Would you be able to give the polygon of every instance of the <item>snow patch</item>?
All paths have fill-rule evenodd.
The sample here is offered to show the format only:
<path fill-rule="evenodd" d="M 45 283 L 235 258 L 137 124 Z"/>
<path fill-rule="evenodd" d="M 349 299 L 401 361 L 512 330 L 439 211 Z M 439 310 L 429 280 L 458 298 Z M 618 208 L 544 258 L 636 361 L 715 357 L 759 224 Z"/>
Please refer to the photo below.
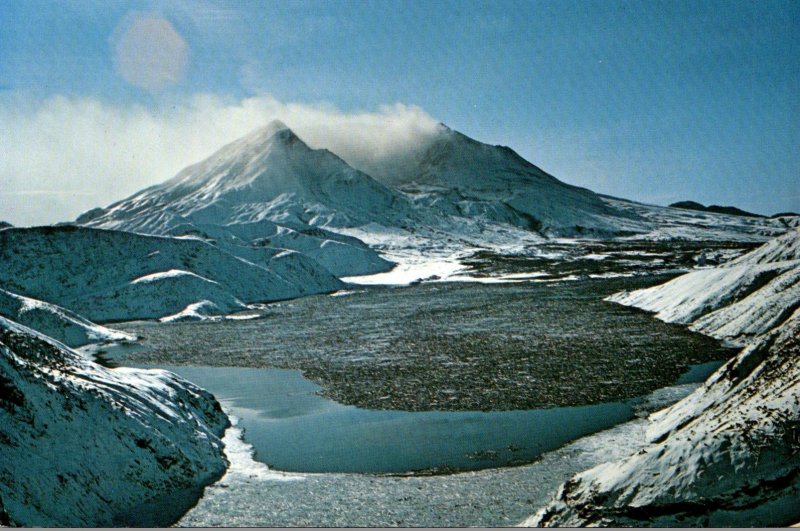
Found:
<path fill-rule="evenodd" d="M 160 318 L 159 321 L 165 323 L 192 320 L 205 320 L 210 318 L 210 312 L 219 311 L 217 305 L 212 302 L 207 300 L 203 300 L 189 305 L 181 311 L 175 314 Z"/>
<path fill-rule="evenodd" d="M 258 481 L 296 481 L 305 479 L 305 475 L 297 473 L 291 473 L 271 470 L 267 465 L 254 459 L 254 448 L 244 440 L 244 431 L 238 426 L 239 420 L 236 416 L 229 415 L 231 425 L 226 431 L 222 440 L 225 447 L 224 452 L 230 463 L 226 473 L 219 482 L 207 488 L 215 488 L 245 479 L 252 479 Z"/>
<path fill-rule="evenodd" d="M 137 278 L 131 281 L 132 284 L 147 283 L 155 282 L 166 279 L 177 278 L 183 276 L 191 276 L 210 283 L 217 284 L 217 282 L 203 277 L 192 272 L 178 269 L 172 269 L 168 271 L 152 273 Z"/>

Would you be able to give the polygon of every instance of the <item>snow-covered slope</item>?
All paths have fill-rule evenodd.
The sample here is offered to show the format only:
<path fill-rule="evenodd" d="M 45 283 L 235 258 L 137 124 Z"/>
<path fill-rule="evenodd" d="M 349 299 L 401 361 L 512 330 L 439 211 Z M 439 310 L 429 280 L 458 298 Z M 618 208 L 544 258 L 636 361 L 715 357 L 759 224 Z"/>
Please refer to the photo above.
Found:
<path fill-rule="evenodd" d="M 96 342 L 104 342 L 134 340 L 136 338 L 129 334 L 98 325 L 64 308 L 38 300 L 17 295 L 4 290 L 0 289 L 0 315 L 18 323 L 24 325 L 65 344 L 71 347 L 76 347 Z"/>
<path fill-rule="evenodd" d="M 57 342 L 16 323 L 0 318 L 0 524 L 43 527 L 60 526 L 82 527 L 105 526 L 163 526 L 171 524 L 198 499 L 203 487 L 220 477 L 227 467 L 219 437 L 229 423 L 216 400 L 208 393 L 164 370 L 105 369 Z"/>
<path fill-rule="evenodd" d="M 692 323 L 692 329 L 741 343 L 749 342 L 749 346 L 713 374 L 699 390 L 670 408 L 655 414 L 647 435 L 651 446 L 624 460 L 605 464 L 575 476 L 563 485 L 552 502 L 524 524 L 558 526 L 610 525 L 617 526 L 780 526 L 800 521 L 800 293 L 797 288 L 800 271 L 800 230 L 795 230 L 719 268 L 692 272 L 656 288 L 615 295 L 609 299 L 657 312 L 663 320 Z"/>
<path fill-rule="evenodd" d="M 98 227 L 122 229 L 150 233 L 165 229 L 164 224 L 175 224 L 169 216 L 179 216 L 191 222 L 218 225 L 267 219 L 290 226 L 321 225 L 354 226 L 378 220 L 393 224 L 401 223 L 403 215 L 408 213 L 408 202 L 399 194 L 353 168 L 328 150 L 312 150 L 281 122 L 276 121 L 222 148 L 204 161 L 186 168 L 171 180 L 138 193 L 105 209 L 88 213 L 78 219 L 78 223 Z"/>
<path fill-rule="evenodd" d="M 800 307 L 800 263 L 792 268 L 780 274 L 763 287 L 750 295 L 734 303 L 703 316 L 690 326 L 693 330 L 719 338 L 725 338 L 733 343 L 742 345 L 749 339 L 774 328 Z"/>
<path fill-rule="evenodd" d="M 646 289 L 616 294 L 606 300 L 653 312 L 663 321 L 690 324 L 692 329 L 737 344 L 742 345 L 755 336 L 766 332 L 778 325 L 800 306 L 800 229 L 795 229 L 765 244 L 757 249 L 719 267 L 693 271 L 662 285 Z"/>
<path fill-rule="evenodd" d="M 96 321 L 128 320 L 138 318 L 157 318 L 175 314 L 200 301 L 208 301 L 216 307 L 216 313 L 226 313 L 241 309 L 248 303 L 278 300 L 341 289 L 344 284 L 315 262 L 297 253 L 287 251 L 265 255 L 257 262 L 245 260 L 198 239 L 147 236 L 125 232 L 63 226 L 23 229 L 6 229 L 0 233 L 0 285 L 12 292 L 58 304 Z"/>
<path fill-rule="evenodd" d="M 654 424 L 648 432 L 652 445 L 627 459 L 602 465 L 577 475 L 561 486 L 553 502 L 523 524 L 532 526 L 577 527 L 586 525 L 651 527 L 718 527 L 785 526 L 800 521 L 800 339 L 800 311 L 787 322 L 749 347 L 719 370 L 697 391 L 672 407 L 657 414 Z"/>

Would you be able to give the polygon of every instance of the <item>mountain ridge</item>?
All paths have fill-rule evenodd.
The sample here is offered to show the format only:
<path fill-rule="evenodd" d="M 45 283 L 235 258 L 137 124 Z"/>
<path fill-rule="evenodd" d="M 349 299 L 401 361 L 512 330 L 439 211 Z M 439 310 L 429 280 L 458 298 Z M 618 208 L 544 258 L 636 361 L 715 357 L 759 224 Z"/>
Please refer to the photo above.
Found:
<path fill-rule="evenodd" d="M 421 142 L 402 165 L 369 166 L 374 175 L 352 167 L 345 159 L 326 149 L 312 149 L 283 122 L 274 121 L 226 145 L 207 158 L 184 169 L 166 182 L 147 188 L 105 208 L 88 211 L 77 218 L 76 223 L 95 227 L 163 233 L 173 224 L 197 222 L 222 225 L 267 219 L 294 228 L 305 225 L 332 227 L 359 227 L 373 222 L 389 227 L 416 225 L 437 226 L 441 214 L 517 225 L 526 229 L 556 235 L 617 233 L 613 219 L 638 220 L 636 215 L 607 204 L 593 191 L 564 183 L 521 157 L 511 147 L 486 145 L 442 124 L 434 137 Z"/>
<path fill-rule="evenodd" d="M 218 314 L 225 314 L 245 308 L 247 304 L 279 300 L 339 290 L 345 285 L 316 262 L 300 253 L 269 249 L 255 250 L 247 260 L 199 238 L 146 235 L 122 231 L 73 226 L 14 228 L 0 231 L 0 285 L 13 293 L 63 306 L 95 322 L 163 318 L 180 312 L 197 302 L 210 301 Z"/>
<path fill-rule="evenodd" d="M 688 200 L 673 203 L 669 205 L 670 207 L 707 212 L 713 212 L 746 217 L 763 218 L 767 218 L 767 216 L 746 211 L 733 206 L 710 205 L 706 206 L 697 202 Z"/>
<path fill-rule="evenodd" d="M 349 278 L 388 271 L 392 265 L 378 257 L 378 250 L 396 262 L 424 253 L 448 253 L 451 246 L 461 244 L 460 253 L 474 247 L 495 249 L 524 248 L 548 238 L 610 239 L 615 238 L 763 241 L 781 234 L 795 223 L 790 219 L 747 221 L 740 217 L 713 213 L 695 213 L 614 198 L 562 182 L 521 157 L 510 147 L 485 144 L 441 124 L 433 135 L 422 134 L 402 157 L 384 157 L 353 167 L 344 158 L 326 149 L 312 149 L 283 122 L 273 121 L 230 143 L 161 184 L 155 185 L 102 209 L 94 209 L 80 216 L 75 223 L 91 227 L 176 236 L 204 232 L 234 231 L 234 226 L 269 222 L 279 227 L 237 242 L 235 249 L 245 260 L 252 251 L 243 247 L 256 245 L 295 250 L 313 258 L 336 275 Z M 368 250 L 340 237 L 345 234 L 370 242 Z M 272 238 L 276 229 L 296 236 Z M 318 238 L 313 247 L 304 236 L 313 233 Z"/>

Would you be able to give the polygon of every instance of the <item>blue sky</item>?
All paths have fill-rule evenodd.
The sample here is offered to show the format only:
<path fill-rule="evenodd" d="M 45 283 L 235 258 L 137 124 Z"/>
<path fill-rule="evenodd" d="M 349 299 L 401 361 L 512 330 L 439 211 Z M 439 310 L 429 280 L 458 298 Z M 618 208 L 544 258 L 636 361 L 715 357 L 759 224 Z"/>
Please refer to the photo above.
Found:
<path fill-rule="evenodd" d="M 221 125 L 231 113 L 243 114 L 241 101 L 264 98 L 273 103 L 269 112 L 297 113 L 307 108 L 323 113 L 383 116 L 387 105 L 402 104 L 484 142 L 507 145 L 560 179 L 604 193 L 661 204 L 684 199 L 737 206 L 764 213 L 800 208 L 800 2 L 565 1 L 483 2 L 452 1 L 169 2 L 46 2 L 12 0 L 0 3 L 0 138 L 10 154 L 0 165 L 0 218 L 19 223 L 54 222 L 161 180 L 242 131 Z M 154 87 L 125 73 L 119 54 L 127 32 L 141 20 L 161 20 L 174 35 L 171 41 L 154 44 L 159 51 L 177 43 L 182 53 L 168 79 Z M 152 155 L 152 144 L 179 137 L 185 145 L 165 154 L 163 165 L 140 162 Z M 241 122 L 241 128 L 269 117 L 255 116 Z M 143 138 L 134 142 L 112 126 Z M 33 155 L 23 141 L 41 143 Z M 206 127 L 196 113 L 211 115 Z M 203 138 L 189 143 L 185 135 Z M 60 161 L 58 173 L 48 170 Z"/>

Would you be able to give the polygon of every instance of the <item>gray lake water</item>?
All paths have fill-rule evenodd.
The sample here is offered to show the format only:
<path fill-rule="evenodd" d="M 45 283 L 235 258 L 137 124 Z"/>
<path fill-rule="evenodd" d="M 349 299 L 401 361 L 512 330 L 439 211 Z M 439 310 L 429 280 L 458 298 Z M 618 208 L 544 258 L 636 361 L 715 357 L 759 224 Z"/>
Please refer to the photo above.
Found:
<path fill-rule="evenodd" d="M 166 368 L 211 391 L 232 414 L 239 418 L 245 440 L 255 448 L 256 459 L 277 470 L 299 472 L 353 472 L 364 473 L 447 472 L 501 467 L 531 462 L 544 452 L 555 449 L 578 437 L 616 425 L 633 417 L 638 400 L 584 406 L 515 411 L 481 412 L 450 412 L 440 411 L 414 412 L 365 409 L 343 405 L 316 394 L 321 388 L 295 370 L 279 369 L 196 367 L 166 366 Z M 697 368 L 694 375 L 702 373 L 702 368 Z"/>

